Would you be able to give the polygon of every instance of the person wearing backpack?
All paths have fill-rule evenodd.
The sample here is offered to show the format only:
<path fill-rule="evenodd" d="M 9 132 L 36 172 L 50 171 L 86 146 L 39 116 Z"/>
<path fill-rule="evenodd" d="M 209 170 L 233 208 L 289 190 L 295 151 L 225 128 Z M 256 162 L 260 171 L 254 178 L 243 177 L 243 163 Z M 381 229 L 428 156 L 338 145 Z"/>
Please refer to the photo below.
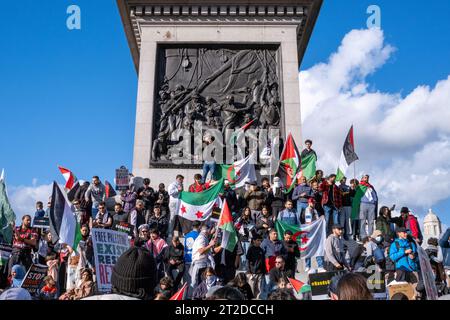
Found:
<path fill-rule="evenodd" d="M 399 227 L 396 231 L 398 237 L 391 245 L 389 251 L 389 256 L 391 260 L 395 263 L 396 273 L 395 281 L 405 281 L 409 283 L 417 282 L 416 276 L 413 276 L 413 272 L 418 271 L 418 258 L 417 247 L 414 241 L 408 239 L 408 235 L 406 227 Z"/>

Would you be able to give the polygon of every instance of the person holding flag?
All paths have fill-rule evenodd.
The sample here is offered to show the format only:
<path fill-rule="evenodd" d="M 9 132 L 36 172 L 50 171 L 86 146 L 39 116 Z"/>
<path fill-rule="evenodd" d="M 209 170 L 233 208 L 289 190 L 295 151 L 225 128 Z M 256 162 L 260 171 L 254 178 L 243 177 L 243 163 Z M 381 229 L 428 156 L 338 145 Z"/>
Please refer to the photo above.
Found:
<path fill-rule="evenodd" d="M 308 180 L 314 177 L 316 169 L 316 163 L 318 158 L 316 152 L 311 148 L 312 144 L 312 140 L 308 139 L 305 142 L 305 149 L 302 150 L 301 154 L 301 158 L 302 176 L 306 177 L 307 179 Z"/>
<path fill-rule="evenodd" d="M 376 216 L 377 209 L 378 205 L 378 197 L 377 193 L 375 189 L 369 182 L 369 175 L 365 174 L 362 178 L 361 181 L 357 187 L 355 195 L 353 199 L 352 206 L 352 218 L 359 217 L 360 229 L 360 234 L 359 232 L 360 239 L 362 239 L 373 233 Z M 367 223 L 367 230 L 366 232 L 366 221 Z"/>
<path fill-rule="evenodd" d="M 279 176 L 282 182 L 285 187 L 285 193 L 289 194 L 294 188 L 297 180 L 297 176 L 301 169 L 301 158 L 294 140 L 291 133 L 289 133 L 284 146 L 280 159 L 277 176 Z"/>

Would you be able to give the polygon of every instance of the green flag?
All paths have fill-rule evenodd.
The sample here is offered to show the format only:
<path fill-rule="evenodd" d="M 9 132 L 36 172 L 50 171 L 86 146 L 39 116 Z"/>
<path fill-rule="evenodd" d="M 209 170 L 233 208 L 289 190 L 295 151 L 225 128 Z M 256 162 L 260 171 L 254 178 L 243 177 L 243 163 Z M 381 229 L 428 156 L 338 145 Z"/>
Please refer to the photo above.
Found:
<path fill-rule="evenodd" d="M 11 224 L 15 222 L 16 216 L 9 202 L 8 197 L 6 191 L 6 187 L 4 179 L 0 179 L 0 237 L 4 243 L 12 243 L 13 235 L 13 229 Z"/>
<path fill-rule="evenodd" d="M 316 164 L 317 158 L 315 153 L 313 152 L 312 152 L 301 158 L 302 175 L 306 177 L 308 181 L 309 180 L 315 176 L 316 168 Z"/>

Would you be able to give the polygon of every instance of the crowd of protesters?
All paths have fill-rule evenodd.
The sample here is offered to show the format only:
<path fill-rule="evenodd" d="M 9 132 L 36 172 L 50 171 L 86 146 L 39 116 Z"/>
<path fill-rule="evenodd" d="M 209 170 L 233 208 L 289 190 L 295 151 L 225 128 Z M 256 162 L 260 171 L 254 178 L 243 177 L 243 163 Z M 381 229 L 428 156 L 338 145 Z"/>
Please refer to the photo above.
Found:
<path fill-rule="evenodd" d="M 337 182 L 335 174 L 324 175 L 323 170 L 317 170 L 312 180 L 301 177 L 293 190 L 287 194 L 279 177 L 262 178 L 260 182 L 250 180 L 244 187 L 233 190 L 227 180 L 220 196 L 228 202 L 239 238 L 233 253 L 220 247 L 221 235 L 212 223 L 193 222 L 191 231 L 184 234 L 177 228 L 175 221 L 178 199 L 181 191 L 202 192 L 210 187 L 207 177 L 197 174 L 192 185 L 184 186 L 184 177 L 179 174 L 167 189 L 162 182 L 155 191 L 149 178 L 143 179 L 143 187 L 132 186 L 120 194 L 120 201 L 109 207 L 105 187 L 97 176 L 81 185 L 73 198 L 74 213 L 81 228 L 81 240 L 76 248 L 53 242 L 51 231 L 31 228 L 32 218 L 49 217 L 50 201 L 45 211 L 42 202 L 36 203 L 36 214 L 23 216 L 21 225 L 15 228 L 12 253 L 0 287 L 12 298 L 24 294 L 10 290 L 18 289 L 27 271 L 33 263 L 48 265 L 48 272 L 38 296 L 41 299 L 77 300 L 82 299 L 169 299 L 185 283 L 189 283 L 186 299 L 218 299 L 222 298 L 239 300 L 262 299 L 296 299 L 288 278 L 294 278 L 297 272 L 315 273 L 338 271 L 348 271 L 330 284 L 330 298 L 344 300 L 371 299 L 364 277 L 352 271 L 366 270 L 371 266 L 386 273 L 386 281 L 408 282 L 415 285 L 420 298 L 426 297 L 416 246 L 422 245 L 423 239 L 417 219 L 406 206 L 402 208 L 400 217 L 392 217 L 390 208 L 383 206 L 378 210 L 378 197 L 374 186 L 369 183 L 369 175 L 364 175 L 361 180 L 351 179 L 348 186 L 346 177 Z M 133 226 L 132 247 L 119 258 L 112 273 L 112 294 L 96 295 L 96 284 L 94 250 L 90 234 L 92 228 L 111 228 L 114 222 L 125 222 Z M 310 258 L 303 261 L 301 271 L 298 262 L 303 258 L 291 231 L 279 235 L 275 227 L 276 220 L 298 226 L 312 223 L 318 219 L 324 219 L 327 226 L 327 237 L 324 246 L 324 255 L 314 257 L 315 269 Z M 450 229 L 439 239 L 429 238 L 426 251 L 433 269 L 439 294 L 447 294 L 447 281 L 446 268 L 450 268 Z M 353 200 L 359 183 L 367 187 L 359 207 L 358 216 L 352 217 Z M 304 153 L 314 152 L 308 139 Z M 69 269 L 74 268 L 76 277 L 69 277 Z"/>

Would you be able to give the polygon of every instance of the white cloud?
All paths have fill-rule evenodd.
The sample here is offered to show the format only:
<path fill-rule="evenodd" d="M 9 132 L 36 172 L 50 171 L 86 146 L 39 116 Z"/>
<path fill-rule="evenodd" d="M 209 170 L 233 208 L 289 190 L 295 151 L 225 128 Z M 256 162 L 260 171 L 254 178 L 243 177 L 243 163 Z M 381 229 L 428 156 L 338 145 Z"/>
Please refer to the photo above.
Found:
<path fill-rule="evenodd" d="M 398 207 L 407 206 L 426 213 L 427 209 L 442 200 L 450 198 L 450 127 L 448 123 L 450 116 L 450 77 L 439 82 L 433 87 L 421 85 L 404 97 L 399 93 L 382 92 L 372 89 L 366 78 L 386 63 L 396 49 L 385 43 L 383 31 L 379 29 L 353 30 L 346 35 L 336 53 L 332 54 L 326 63 L 320 63 L 307 70 L 300 72 L 300 89 L 304 137 L 313 139 L 319 158 L 318 166 L 329 173 L 336 171 L 343 142 L 351 123 L 355 126 L 355 147 L 360 160 L 356 163 L 358 177 L 363 171 L 371 174 L 371 181 L 378 190 L 381 202 L 389 205 L 396 203 Z M 349 171 L 348 176 L 353 176 L 353 170 Z"/>
<path fill-rule="evenodd" d="M 23 215 L 28 214 L 33 216 L 35 212 L 35 203 L 38 201 L 43 201 L 45 210 L 47 202 L 52 192 L 52 184 L 46 185 L 36 185 L 37 180 L 33 178 L 33 186 L 20 186 L 16 187 L 12 186 L 8 186 L 8 196 L 12 207 L 15 213 L 17 218 L 15 223 L 19 223 Z"/>

